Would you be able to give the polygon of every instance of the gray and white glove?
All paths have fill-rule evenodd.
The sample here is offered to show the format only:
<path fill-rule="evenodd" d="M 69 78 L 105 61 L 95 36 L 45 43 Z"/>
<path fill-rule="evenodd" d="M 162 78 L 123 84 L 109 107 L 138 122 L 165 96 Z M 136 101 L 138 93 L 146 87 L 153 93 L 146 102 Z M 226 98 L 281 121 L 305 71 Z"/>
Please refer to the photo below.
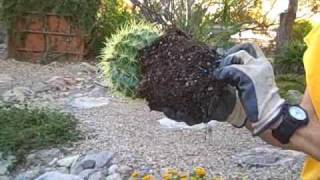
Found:
<path fill-rule="evenodd" d="M 276 117 L 280 115 L 281 108 L 285 101 L 279 96 L 277 87 L 275 83 L 275 79 L 273 69 L 271 65 L 267 60 L 260 49 L 256 46 L 250 46 L 256 49 L 255 53 L 249 53 L 247 49 L 237 48 L 231 49 L 231 54 L 226 57 L 221 63 L 219 67 L 215 72 L 216 78 L 229 84 L 237 88 L 239 98 L 249 121 L 252 123 L 253 130 L 253 134 L 257 135 L 269 128 L 275 128 L 282 121 Z M 238 113 L 241 111 L 234 111 L 234 113 Z"/>

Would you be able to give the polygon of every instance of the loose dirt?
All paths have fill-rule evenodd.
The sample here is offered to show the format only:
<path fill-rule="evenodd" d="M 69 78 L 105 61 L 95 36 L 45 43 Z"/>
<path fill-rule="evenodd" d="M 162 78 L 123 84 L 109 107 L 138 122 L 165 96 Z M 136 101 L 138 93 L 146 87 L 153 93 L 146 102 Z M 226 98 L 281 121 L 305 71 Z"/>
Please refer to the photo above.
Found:
<path fill-rule="evenodd" d="M 150 47 L 143 50 L 141 58 L 142 64 L 142 80 L 139 88 L 140 96 L 144 97 L 148 102 L 150 109 L 163 112 L 170 118 L 180 121 L 184 121 L 188 124 L 191 125 L 212 120 L 212 109 L 216 108 L 221 96 L 226 93 L 225 84 L 217 81 L 209 72 L 212 72 L 215 67 L 215 61 L 219 60 L 219 56 L 214 49 L 204 44 L 195 41 L 184 33 L 178 30 L 170 30 L 155 43 Z"/>

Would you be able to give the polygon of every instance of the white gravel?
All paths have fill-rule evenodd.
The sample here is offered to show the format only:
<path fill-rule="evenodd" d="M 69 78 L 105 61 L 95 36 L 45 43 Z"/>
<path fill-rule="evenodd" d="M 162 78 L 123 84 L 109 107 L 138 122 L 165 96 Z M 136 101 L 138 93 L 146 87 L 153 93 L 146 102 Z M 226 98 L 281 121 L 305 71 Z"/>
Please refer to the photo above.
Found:
<path fill-rule="evenodd" d="M 115 160 L 120 164 L 128 165 L 138 170 L 159 173 L 165 168 L 170 167 L 188 171 L 195 167 L 201 166 L 207 169 L 211 175 L 220 175 L 228 179 L 240 179 L 244 177 L 249 177 L 249 179 L 298 179 L 302 163 L 299 163 L 299 167 L 278 166 L 257 168 L 239 167 L 233 158 L 233 156 L 253 148 L 265 146 L 264 142 L 257 138 L 253 138 L 247 130 L 234 128 L 227 124 L 219 123 L 211 127 L 209 132 L 205 129 L 192 129 L 174 130 L 162 128 L 158 120 L 165 118 L 161 113 L 151 112 L 145 102 L 141 100 L 130 100 L 122 98 L 109 97 L 110 101 L 108 105 L 102 107 L 75 111 L 74 114 L 80 121 L 79 128 L 83 131 L 86 138 L 84 140 L 75 143 L 75 151 L 84 152 L 92 149 L 107 150 L 115 153 Z M 58 64 L 43 66 L 9 60 L 4 61 L 0 59 L 0 72 L 11 76 L 16 80 L 16 84 L 20 86 L 28 86 L 40 81 L 44 81 L 56 75 L 63 75 L 78 76 L 78 64 Z"/>

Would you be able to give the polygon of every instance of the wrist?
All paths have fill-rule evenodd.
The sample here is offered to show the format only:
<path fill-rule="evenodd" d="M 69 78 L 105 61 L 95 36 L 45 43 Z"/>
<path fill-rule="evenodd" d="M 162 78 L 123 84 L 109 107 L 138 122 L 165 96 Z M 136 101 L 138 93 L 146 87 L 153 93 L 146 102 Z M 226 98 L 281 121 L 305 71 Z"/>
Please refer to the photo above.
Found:
<path fill-rule="evenodd" d="M 279 119 L 283 120 L 282 121 L 279 125 L 279 126 L 272 130 L 272 133 L 273 137 L 283 144 L 289 144 L 293 135 L 300 129 L 308 125 L 309 123 L 309 119 L 307 111 L 305 109 L 298 105 L 290 105 L 286 103 L 282 106 L 282 107 Z"/>

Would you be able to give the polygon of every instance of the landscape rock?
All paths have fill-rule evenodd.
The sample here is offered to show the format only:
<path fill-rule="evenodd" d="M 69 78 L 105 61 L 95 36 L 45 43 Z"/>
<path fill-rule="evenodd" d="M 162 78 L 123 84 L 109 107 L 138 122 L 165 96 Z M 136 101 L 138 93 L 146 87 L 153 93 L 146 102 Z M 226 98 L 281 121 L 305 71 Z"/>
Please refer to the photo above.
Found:
<path fill-rule="evenodd" d="M 100 86 L 96 86 L 91 90 L 89 91 L 87 95 L 90 97 L 105 97 L 107 95 L 106 88 Z"/>
<path fill-rule="evenodd" d="M 11 179 L 7 176 L 1 176 L 0 174 L 0 180 L 9 180 Z"/>
<path fill-rule="evenodd" d="M 88 179 L 89 177 L 89 176 L 98 171 L 97 169 L 86 169 L 84 170 L 78 174 L 78 176 L 84 179 Z"/>
<path fill-rule="evenodd" d="M 121 176 L 125 178 L 130 177 L 133 171 L 134 170 L 130 167 L 125 165 L 123 165 L 118 168 L 118 172 Z"/>
<path fill-rule="evenodd" d="M 2 95 L 3 99 L 5 102 L 16 103 L 20 103 L 24 102 L 29 99 L 33 97 L 34 95 L 34 93 L 30 88 L 26 87 L 16 87 L 12 89 L 8 91 L 7 91 Z"/>
<path fill-rule="evenodd" d="M 37 178 L 35 179 L 38 180 L 84 180 L 84 179 L 80 177 L 75 175 L 65 174 L 55 171 L 51 172 L 48 172 L 44 174 Z"/>
<path fill-rule="evenodd" d="M 0 176 L 10 175 L 9 174 L 9 170 L 13 165 L 16 159 L 14 156 L 12 156 L 2 157 L 2 154 L 0 154 Z"/>
<path fill-rule="evenodd" d="M 113 174 L 117 173 L 119 168 L 118 165 L 111 165 L 108 169 L 108 174 Z"/>
<path fill-rule="evenodd" d="M 106 180 L 122 180 L 121 176 L 119 175 L 121 174 L 115 173 L 117 174 L 113 174 L 106 177 Z"/>
<path fill-rule="evenodd" d="M 0 94 L 1 94 L 6 91 L 12 89 L 12 88 L 14 85 L 14 78 L 13 78 L 10 76 L 6 74 L 0 74 Z"/>
<path fill-rule="evenodd" d="M 296 90 L 288 90 L 287 95 L 287 99 L 289 103 L 294 104 L 298 104 L 302 101 L 303 95 L 300 91 Z"/>
<path fill-rule="evenodd" d="M 26 164 L 28 167 L 32 166 L 47 165 L 52 164 L 53 160 L 63 157 L 63 153 L 58 149 L 55 148 L 47 150 L 42 150 L 29 154 L 26 158 Z"/>
<path fill-rule="evenodd" d="M 89 73 L 96 73 L 97 69 L 96 67 L 86 62 L 82 62 L 80 65 L 80 69 L 82 72 Z"/>
<path fill-rule="evenodd" d="M 42 82 L 37 82 L 32 85 L 32 89 L 35 93 L 39 93 L 47 91 L 51 89 L 51 87 L 49 85 Z"/>
<path fill-rule="evenodd" d="M 238 165 L 242 167 L 247 167 L 251 168 L 252 167 L 257 168 L 270 167 L 275 166 L 298 167 L 299 165 L 303 160 L 304 155 L 301 153 L 294 151 L 284 150 L 278 149 L 271 147 L 267 146 L 265 147 L 260 147 L 248 150 L 248 151 L 239 154 L 233 157 L 234 160 L 237 164 Z"/>
<path fill-rule="evenodd" d="M 18 174 L 20 175 L 16 176 L 15 180 L 32 180 L 39 176 L 41 173 L 41 171 L 39 167 L 34 169 Z"/>
<path fill-rule="evenodd" d="M 79 97 L 74 99 L 68 104 L 68 105 L 73 108 L 80 109 L 89 109 L 97 107 L 105 106 L 109 104 L 109 99 L 104 97 Z"/>
<path fill-rule="evenodd" d="M 95 172 L 89 176 L 88 180 L 105 180 L 105 175 L 100 171 L 96 171 L 98 172 Z"/>
<path fill-rule="evenodd" d="M 73 88 L 71 87 L 76 85 L 78 81 L 73 77 L 65 76 L 55 76 L 46 81 L 46 83 L 52 88 L 50 89 L 61 91 L 66 91 L 71 89 Z"/>
<path fill-rule="evenodd" d="M 66 167 L 58 167 L 56 168 L 55 169 L 55 170 L 61 173 L 69 174 L 69 169 Z"/>
<path fill-rule="evenodd" d="M 73 163 L 73 162 L 77 161 L 77 159 L 81 156 L 77 155 L 72 156 L 66 157 L 57 161 L 57 165 L 60 166 L 70 168 Z"/>
<path fill-rule="evenodd" d="M 110 164 L 113 157 L 114 156 L 110 153 L 106 151 L 90 151 L 89 153 L 82 158 L 79 158 L 78 161 L 73 164 L 70 171 L 72 175 L 73 174 L 78 174 L 82 171 L 86 169 L 90 169 L 107 168 Z"/>

